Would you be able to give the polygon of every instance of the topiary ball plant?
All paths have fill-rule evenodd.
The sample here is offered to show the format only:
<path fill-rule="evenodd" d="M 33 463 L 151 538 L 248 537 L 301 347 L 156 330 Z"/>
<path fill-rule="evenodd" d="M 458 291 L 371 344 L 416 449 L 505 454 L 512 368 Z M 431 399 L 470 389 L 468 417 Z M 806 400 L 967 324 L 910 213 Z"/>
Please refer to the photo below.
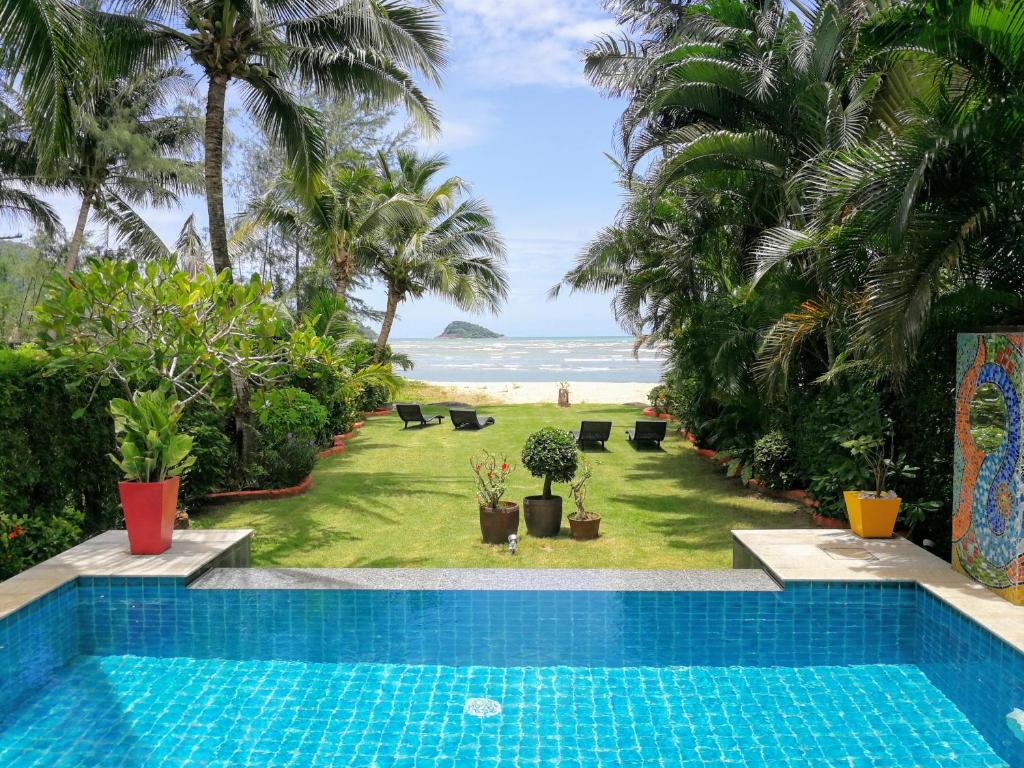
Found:
<path fill-rule="evenodd" d="M 570 482 L 576 473 L 578 462 L 578 449 L 575 439 L 570 432 L 552 427 L 546 427 L 529 436 L 524 446 L 521 456 L 522 465 L 535 477 L 544 478 L 543 499 L 552 499 L 551 487 L 553 482 Z"/>

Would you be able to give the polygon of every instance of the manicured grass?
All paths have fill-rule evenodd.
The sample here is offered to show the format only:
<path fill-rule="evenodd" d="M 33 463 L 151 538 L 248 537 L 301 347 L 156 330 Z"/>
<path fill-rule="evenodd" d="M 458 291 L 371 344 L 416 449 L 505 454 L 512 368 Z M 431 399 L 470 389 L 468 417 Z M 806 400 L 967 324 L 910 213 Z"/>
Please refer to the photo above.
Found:
<path fill-rule="evenodd" d="M 194 516 L 200 527 L 254 527 L 254 566 L 355 567 L 508 567 L 724 568 L 731 567 L 731 528 L 803 527 L 807 517 L 793 505 L 766 499 L 723 477 L 720 467 L 696 456 L 689 444 L 671 433 L 662 451 L 634 449 L 623 433 L 640 416 L 640 408 L 621 406 L 581 406 L 566 410 L 553 405 L 507 405 L 481 408 L 479 413 L 496 416 L 497 424 L 477 432 L 453 432 L 447 419 L 443 425 L 403 431 L 397 415 L 370 418 L 343 454 L 318 462 L 312 489 L 299 497 L 210 508 Z M 558 539 L 535 539 L 526 535 L 525 522 L 521 522 L 519 554 L 511 557 L 504 548 L 481 544 L 470 456 L 480 448 L 507 454 L 516 465 L 526 435 L 547 424 L 573 429 L 584 419 L 610 419 L 615 423 L 608 450 L 587 449 L 595 470 L 587 506 L 603 516 L 600 540 L 576 543 L 569 536 L 567 520 Z M 541 482 L 518 466 L 506 498 L 514 500 L 540 492 Z M 572 508 L 567 486 L 555 486 L 565 498 L 564 515 Z"/>

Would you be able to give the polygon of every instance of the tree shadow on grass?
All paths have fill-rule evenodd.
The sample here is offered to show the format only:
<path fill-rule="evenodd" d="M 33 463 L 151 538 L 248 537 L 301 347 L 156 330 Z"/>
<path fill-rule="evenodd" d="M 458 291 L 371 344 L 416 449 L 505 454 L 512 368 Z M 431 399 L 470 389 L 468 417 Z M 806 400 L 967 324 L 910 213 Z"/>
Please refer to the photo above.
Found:
<path fill-rule="evenodd" d="M 714 471 L 713 467 L 692 453 L 667 452 L 648 453 L 637 463 L 623 469 L 621 492 L 610 497 L 613 502 L 646 512 L 643 526 L 662 535 L 666 547 L 679 550 L 717 552 L 729 546 L 731 529 L 755 527 L 806 527 L 806 519 L 798 506 L 763 499 L 737 482 Z M 775 510 L 750 508 L 748 504 L 762 502 L 778 506 Z"/>
<path fill-rule="evenodd" d="M 452 499 L 464 500 L 464 496 L 448 490 L 448 480 L 386 471 L 351 471 L 346 468 L 333 478 L 325 471 L 315 478 L 313 487 L 307 494 L 282 502 L 265 502 L 260 511 L 261 516 L 270 518 L 269 525 L 258 526 L 254 550 L 260 562 L 270 565 L 289 562 L 297 551 L 323 551 L 348 543 L 354 544 L 379 539 L 383 551 L 393 546 L 388 528 L 412 525 L 421 530 L 429 519 L 422 517 L 406 517 L 402 515 L 403 498 L 419 499 L 428 498 L 440 505 Z M 388 567 L 422 564 L 423 558 L 395 556 L 371 560 L 352 560 L 352 567 L 359 563 L 366 567 Z M 324 507 L 332 507 L 337 510 L 329 522 L 325 521 Z"/>

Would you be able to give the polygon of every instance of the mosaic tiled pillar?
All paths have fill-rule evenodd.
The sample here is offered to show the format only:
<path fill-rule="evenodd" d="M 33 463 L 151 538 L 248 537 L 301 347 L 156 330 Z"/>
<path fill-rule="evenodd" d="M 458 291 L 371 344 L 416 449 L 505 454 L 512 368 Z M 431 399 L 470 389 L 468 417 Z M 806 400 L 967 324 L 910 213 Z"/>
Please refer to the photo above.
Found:
<path fill-rule="evenodd" d="M 954 567 L 1017 604 L 1024 604 L 1024 464 L 1021 447 L 1021 408 L 1024 395 L 1023 334 L 1022 330 L 1012 332 L 959 334 L 957 353 L 957 380 L 952 537 L 953 541 L 952 559 Z M 972 424 L 972 407 L 982 387 L 986 387 L 989 400 L 1001 400 L 1000 410 L 1005 411 L 1005 422 L 1001 429 L 990 430 L 984 445 L 977 424 Z"/>

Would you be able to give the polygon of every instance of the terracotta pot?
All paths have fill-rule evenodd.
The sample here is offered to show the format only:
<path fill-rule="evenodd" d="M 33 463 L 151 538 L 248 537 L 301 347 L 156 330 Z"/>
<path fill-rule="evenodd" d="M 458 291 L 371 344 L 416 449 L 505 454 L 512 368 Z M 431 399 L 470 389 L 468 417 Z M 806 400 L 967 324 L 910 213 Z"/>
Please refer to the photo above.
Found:
<path fill-rule="evenodd" d="M 159 482 L 119 482 L 119 490 L 132 554 L 141 555 L 159 554 L 170 548 L 175 519 L 180 478 L 175 477 Z"/>
<path fill-rule="evenodd" d="M 601 518 L 598 516 L 584 520 L 577 520 L 570 517 L 569 521 L 571 532 L 573 539 L 581 541 L 596 539 L 599 537 L 599 531 Z"/>
<path fill-rule="evenodd" d="M 507 544 L 510 535 L 518 534 L 519 522 L 519 505 L 510 501 L 502 501 L 497 508 L 481 506 L 479 508 L 479 521 L 483 544 Z"/>
<path fill-rule="evenodd" d="M 844 491 L 844 498 L 852 530 L 861 538 L 892 538 L 902 499 L 899 497 L 877 497 L 872 494 L 864 495 L 863 491 Z"/>
<path fill-rule="evenodd" d="M 542 496 L 529 496 L 524 498 L 523 511 L 529 535 L 536 537 L 556 537 L 560 533 L 562 514 L 562 497 L 554 496 L 546 499 Z"/>

